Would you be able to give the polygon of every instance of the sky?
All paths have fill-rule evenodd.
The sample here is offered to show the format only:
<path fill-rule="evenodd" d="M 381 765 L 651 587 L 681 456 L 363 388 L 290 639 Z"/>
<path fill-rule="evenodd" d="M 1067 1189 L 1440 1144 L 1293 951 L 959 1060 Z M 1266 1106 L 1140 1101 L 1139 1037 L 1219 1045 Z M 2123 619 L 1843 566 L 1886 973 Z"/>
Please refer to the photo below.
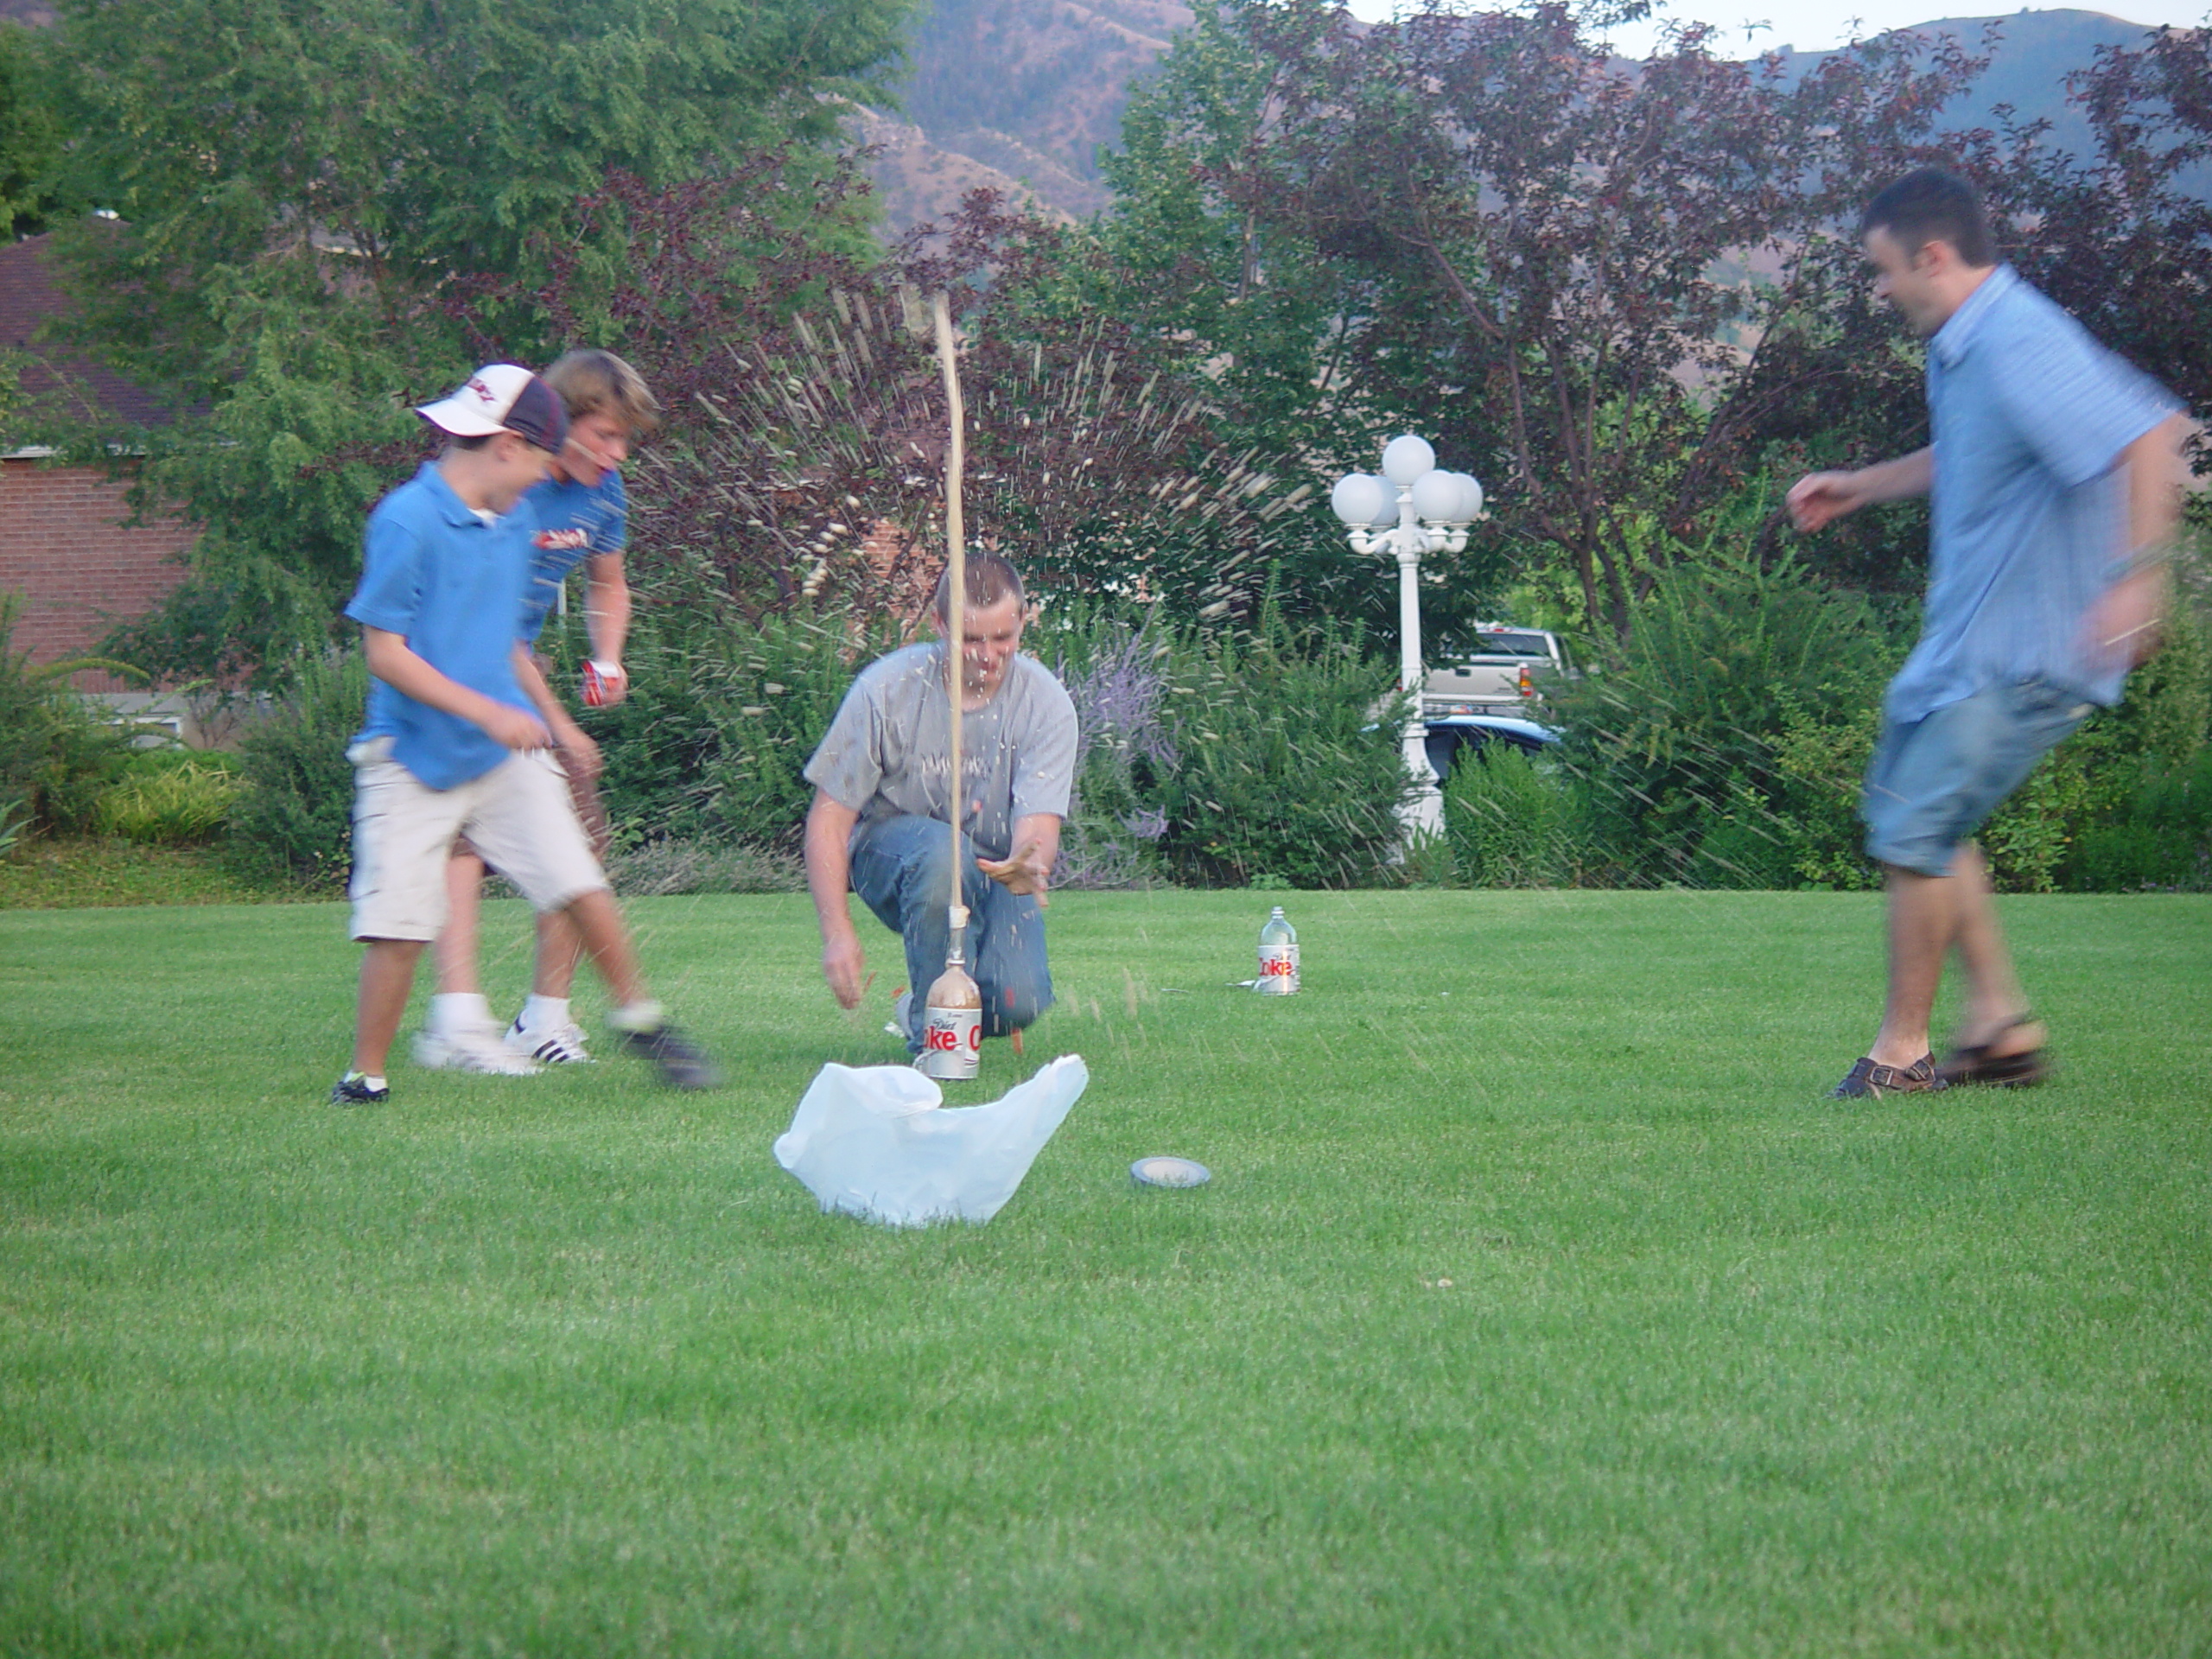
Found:
<path fill-rule="evenodd" d="M 1707 21 L 1721 29 L 1721 47 L 1738 46 L 1745 57 L 1785 44 L 1804 51 L 1834 48 L 1854 38 L 1943 17 L 2005 15 L 1977 10 L 1972 1 L 1947 6 L 1942 0 L 1788 0 L 1788 3 L 1771 3 L 1770 0 L 1673 0 L 1654 20 L 1616 31 L 1611 39 L 1616 50 L 1629 57 L 1649 56 L 1661 24 L 1669 19 Z M 2148 27 L 2167 24 L 2194 27 L 2207 21 L 2212 0 L 2128 0 L 2112 14 Z M 1398 8 L 1395 0 L 1349 0 L 1350 10 L 1362 18 L 1381 21 Z M 2089 5 L 2076 9 L 2102 10 L 2104 7 Z"/>

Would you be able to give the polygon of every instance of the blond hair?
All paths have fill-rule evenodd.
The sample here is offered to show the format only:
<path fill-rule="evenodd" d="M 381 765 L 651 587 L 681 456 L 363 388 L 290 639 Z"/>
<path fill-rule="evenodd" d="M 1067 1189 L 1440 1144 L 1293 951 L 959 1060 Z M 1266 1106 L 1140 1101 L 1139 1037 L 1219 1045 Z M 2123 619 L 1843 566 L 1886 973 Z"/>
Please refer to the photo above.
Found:
<path fill-rule="evenodd" d="M 637 371 L 620 357 L 602 349 L 582 348 L 567 353 L 543 372 L 542 378 L 560 396 L 571 423 L 600 414 L 613 414 L 627 425 L 637 438 L 649 435 L 660 426 L 661 407 Z"/>

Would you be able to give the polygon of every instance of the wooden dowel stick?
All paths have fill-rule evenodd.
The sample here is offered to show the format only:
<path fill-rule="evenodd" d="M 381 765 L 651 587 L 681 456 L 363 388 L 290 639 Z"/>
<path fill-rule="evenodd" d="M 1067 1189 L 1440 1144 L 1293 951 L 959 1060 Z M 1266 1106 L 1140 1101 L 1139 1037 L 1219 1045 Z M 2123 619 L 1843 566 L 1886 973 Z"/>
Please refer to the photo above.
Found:
<path fill-rule="evenodd" d="M 956 941 L 967 922 L 960 830 L 964 789 L 962 738 L 964 690 L 964 531 L 963 496 L 964 475 L 964 408 L 947 294 L 940 292 L 934 297 L 933 308 L 937 347 L 946 391 L 949 421 L 944 489 L 949 569 L 948 695 L 950 702 L 951 885 L 950 921 Z"/>

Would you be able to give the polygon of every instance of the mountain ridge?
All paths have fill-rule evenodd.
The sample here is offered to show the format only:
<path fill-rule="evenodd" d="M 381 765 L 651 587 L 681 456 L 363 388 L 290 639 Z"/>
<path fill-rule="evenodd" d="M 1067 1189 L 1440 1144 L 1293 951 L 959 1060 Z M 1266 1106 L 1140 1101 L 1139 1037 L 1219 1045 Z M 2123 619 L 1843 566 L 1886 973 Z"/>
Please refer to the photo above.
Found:
<path fill-rule="evenodd" d="M 1061 219 L 1083 219 L 1110 204 L 1096 157 L 1116 144 L 1129 96 L 1193 16 L 1179 0 L 938 0 L 921 15 L 912 40 L 909 71 L 898 87 L 902 113 L 868 112 L 874 130 L 901 130 L 900 143 L 878 158 L 874 171 L 889 233 L 950 213 L 963 189 L 987 183 Z M 2086 118 L 2065 103 L 2065 76 L 2092 67 L 2098 48 L 2133 43 L 2156 31 L 2107 13 L 2069 8 L 1935 19 L 1885 34 L 1948 35 L 1977 51 L 1988 27 L 1999 29 L 1989 69 L 1942 118 L 1948 127 L 1997 127 L 1999 105 L 2011 105 L 2017 121 L 2050 120 L 2045 143 L 2084 155 L 2092 144 Z M 1800 51 L 1787 44 L 1772 49 L 1792 78 L 1809 73 L 1834 51 Z"/>

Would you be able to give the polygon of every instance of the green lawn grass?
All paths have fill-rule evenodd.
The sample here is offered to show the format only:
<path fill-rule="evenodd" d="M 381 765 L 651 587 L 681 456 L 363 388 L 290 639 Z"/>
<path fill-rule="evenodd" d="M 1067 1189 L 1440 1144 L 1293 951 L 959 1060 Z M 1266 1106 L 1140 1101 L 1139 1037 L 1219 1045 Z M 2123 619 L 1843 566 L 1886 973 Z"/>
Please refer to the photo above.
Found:
<path fill-rule="evenodd" d="M 35 838 L 0 858 L 0 910 L 291 902 L 310 896 L 299 888 L 245 880 L 226 864 L 220 847 L 204 845 L 164 846 L 138 844 L 116 837 L 58 836 Z"/>
<path fill-rule="evenodd" d="M 320 1103 L 346 1056 L 354 957 L 339 908 L 306 906 L 0 914 L 0 1652 L 49 1655 L 2206 1654 L 2212 1640 L 2212 899 L 2176 897 L 2015 899 L 2005 916 L 2065 1067 L 2050 1087 L 1843 1105 L 1820 1097 L 1868 1040 L 1880 993 L 1879 902 L 1859 895 L 1395 893 L 1065 895 L 1052 913 L 1061 1007 L 1033 1033 L 1028 1059 L 1081 1052 L 1095 1080 L 1010 1205 L 991 1225 L 896 1234 L 821 1213 L 768 1150 L 819 1063 L 893 1058 L 878 1027 L 897 967 L 879 932 L 877 1005 L 846 1017 L 821 988 L 804 898 L 667 899 L 631 906 L 659 988 L 732 1072 L 721 1092 L 675 1096 L 625 1062 L 523 1081 L 396 1071 L 391 1107 L 338 1113 Z M 1301 928 L 1306 994 L 1269 1001 L 1232 990 L 1274 898 Z M 1133 1189 L 1127 1165 L 1155 1152 L 1198 1158 L 1216 1179 L 1194 1193 Z M 494 990 L 509 1000 L 527 972 L 524 917 L 504 905 L 490 918 Z M 999 1045 L 959 1100 L 990 1098 L 1019 1074 Z"/>

